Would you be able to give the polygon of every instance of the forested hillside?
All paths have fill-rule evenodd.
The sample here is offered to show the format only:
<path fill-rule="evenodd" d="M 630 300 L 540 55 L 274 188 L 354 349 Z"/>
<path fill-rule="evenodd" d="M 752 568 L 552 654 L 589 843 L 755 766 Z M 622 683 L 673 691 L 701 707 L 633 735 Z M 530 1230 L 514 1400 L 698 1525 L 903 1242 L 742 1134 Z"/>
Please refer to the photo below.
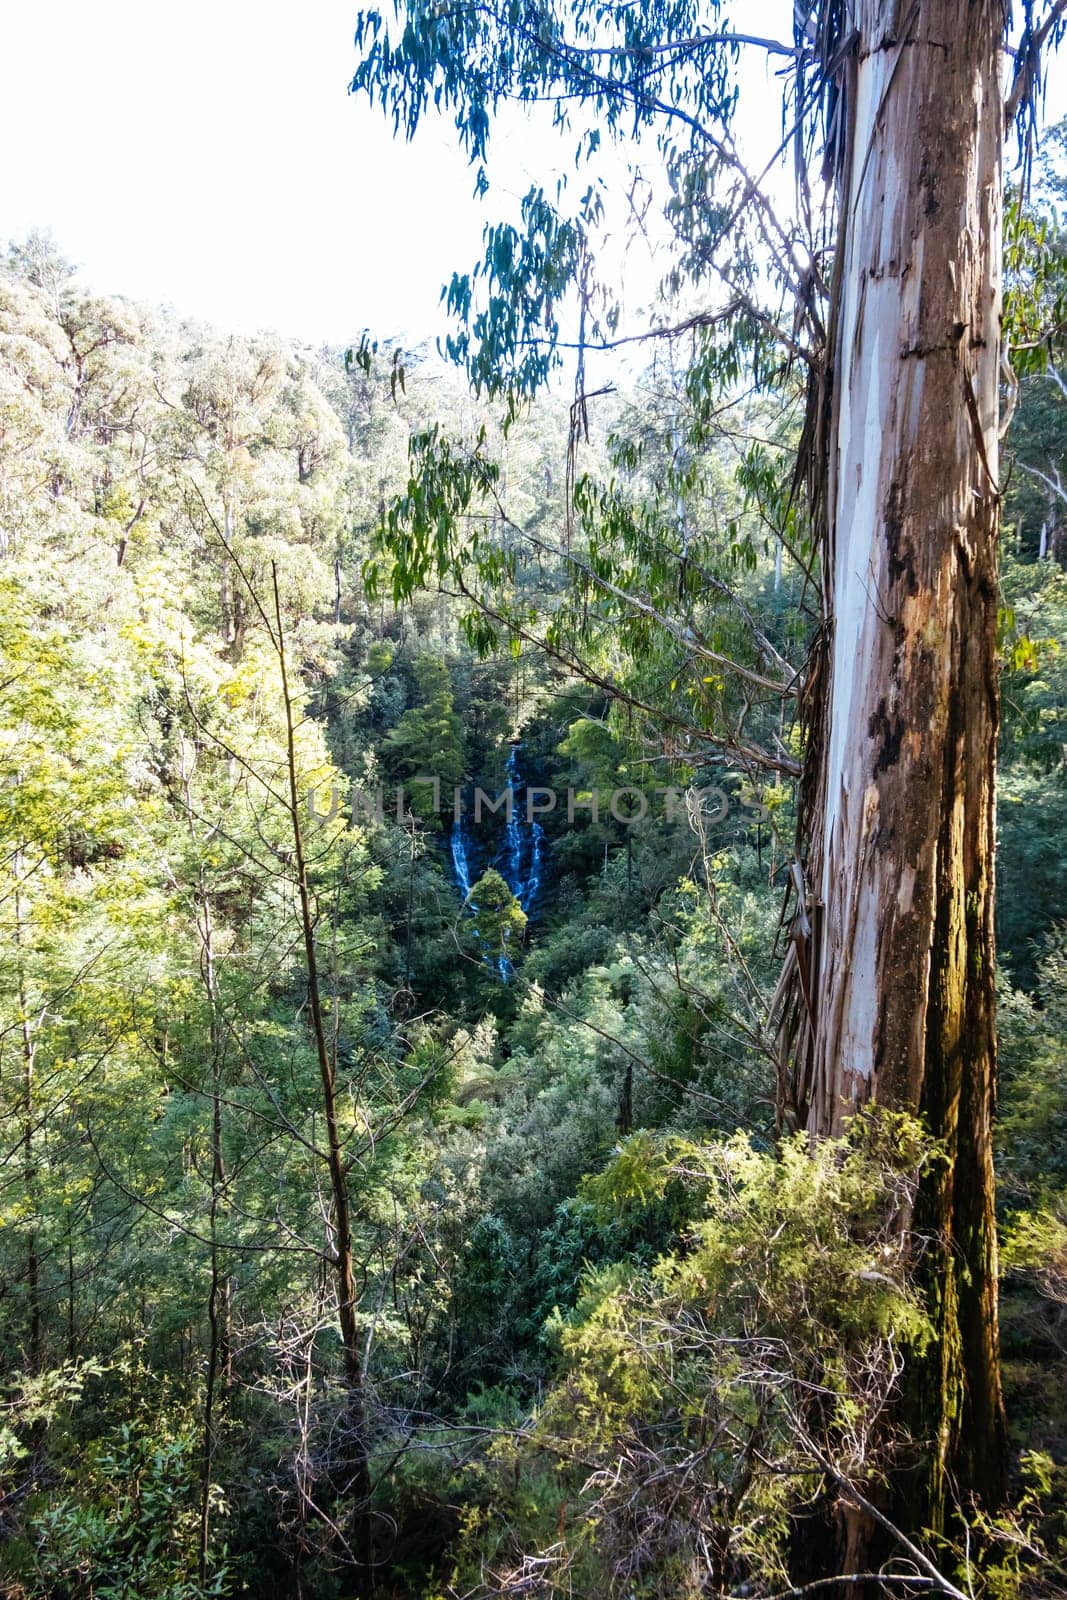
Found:
<path fill-rule="evenodd" d="M 0 1136 L 0 1589 L 14 1600 L 215 1596 L 772 1595 L 817 1581 L 814 1548 L 924 1443 L 886 1428 L 906 1355 L 932 1343 L 932 1312 L 896 1223 L 945 1154 L 916 1117 L 875 1103 L 815 1146 L 783 1084 L 777 1012 L 802 758 L 797 692 L 817 627 L 810 536 L 789 485 L 803 407 L 792 379 L 747 394 L 721 415 L 670 361 L 590 405 L 580 429 L 551 391 L 509 423 L 428 352 L 316 351 L 198 326 L 85 291 L 52 245 L 38 237 L 11 248 L 0 276 Z M 1067 1173 L 1065 766 L 1067 555 L 1059 471 L 1067 469 L 1067 403 L 1052 371 L 1023 374 L 1014 428 L 1021 468 L 1009 487 L 1001 573 L 999 1220 L 1007 1269 L 1002 1314 L 1011 1457 L 1011 1503 L 888 1565 L 892 1592 L 1009 1595 L 1065 1592 Z"/>

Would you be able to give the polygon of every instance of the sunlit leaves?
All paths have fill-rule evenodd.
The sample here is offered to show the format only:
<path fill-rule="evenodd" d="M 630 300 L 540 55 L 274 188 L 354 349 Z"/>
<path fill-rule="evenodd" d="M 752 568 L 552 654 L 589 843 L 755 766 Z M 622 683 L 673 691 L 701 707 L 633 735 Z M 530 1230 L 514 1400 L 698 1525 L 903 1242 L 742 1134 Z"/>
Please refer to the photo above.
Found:
<path fill-rule="evenodd" d="M 1019 378 L 1044 371 L 1053 343 L 1062 339 L 1067 323 L 1067 266 L 1057 214 L 1053 208 L 1041 211 L 1025 204 L 1019 192 L 1009 193 L 1005 210 L 1005 236 L 1004 257 L 1005 285 L 1003 337 L 1012 368 Z"/>
<path fill-rule="evenodd" d="M 593 279 L 584 277 L 582 239 L 594 229 L 601 210 L 596 160 L 604 142 L 656 145 L 669 190 L 667 214 L 682 243 L 669 274 L 673 289 L 708 278 L 720 246 L 729 246 L 731 282 L 752 286 L 759 272 L 741 215 L 751 198 L 724 137 L 736 108 L 738 47 L 723 24 L 720 5 L 688 0 L 644 0 L 622 8 L 587 0 L 562 8 L 547 0 L 504 0 L 472 6 L 410 0 L 391 26 L 377 9 L 360 12 L 355 32 L 359 62 L 350 90 L 369 96 L 409 139 L 429 113 L 450 115 L 476 171 L 478 193 L 488 190 L 487 149 L 491 128 L 505 101 L 550 104 L 556 126 L 575 132 L 575 169 L 594 174 L 580 199 L 563 209 L 568 177 L 559 179 L 554 205 L 536 187 L 524 198 L 520 228 L 505 223 L 486 229 L 486 257 L 473 274 L 456 274 L 443 298 L 460 325 L 444 346 L 466 369 L 479 392 L 507 394 L 510 419 L 516 405 L 542 387 L 559 360 L 559 302 L 569 290 L 579 289 L 588 315 Z M 583 336 L 593 342 L 617 328 L 618 310 L 609 297 L 598 320 L 587 324 Z"/>
<path fill-rule="evenodd" d="M 466 518 L 478 511 L 485 517 L 500 475 L 499 465 L 486 456 L 484 428 L 468 450 L 451 443 L 438 423 L 411 438 L 409 475 L 406 491 L 388 506 L 379 542 L 380 556 L 367 562 L 364 575 L 368 593 L 373 599 L 380 591 L 383 580 L 382 554 L 392 557 L 388 580 L 394 603 L 409 599 L 416 591 L 450 576 L 463 558 L 477 558 L 487 581 L 499 580 L 509 570 L 506 554 L 483 533 L 469 526 Z"/>
<path fill-rule="evenodd" d="M 486 254 L 471 276 L 455 275 L 441 297 L 460 322 L 460 332 L 446 336 L 444 347 L 448 356 L 466 369 L 476 393 L 492 396 L 507 392 L 510 420 L 523 400 L 533 398 L 559 361 L 554 349 L 559 335 L 558 306 L 576 277 L 583 238 L 579 225 L 560 216 L 540 189 L 531 189 L 522 202 L 522 230 L 503 224 L 486 228 Z M 480 282 L 488 297 L 475 309 L 473 295 Z"/>

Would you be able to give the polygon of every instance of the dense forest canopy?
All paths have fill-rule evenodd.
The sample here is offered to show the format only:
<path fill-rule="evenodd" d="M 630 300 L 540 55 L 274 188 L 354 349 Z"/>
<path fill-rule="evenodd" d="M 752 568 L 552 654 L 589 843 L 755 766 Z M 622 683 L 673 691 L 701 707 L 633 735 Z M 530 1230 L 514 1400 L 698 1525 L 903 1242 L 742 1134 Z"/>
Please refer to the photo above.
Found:
<path fill-rule="evenodd" d="M 1000 22 L 984 4 L 951 48 L 907 50 L 926 8 L 895 19 L 879 61 L 856 45 L 878 7 L 821 7 L 782 42 L 799 141 L 800 223 L 753 199 L 729 130 L 738 43 L 687 6 L 586 7 L 411 7 L 397 24 L 362 15 L 357 80 L 408 131 L 435 100 L 455 114 L 480 186 L 492 183 L 492 120 L 502 100 L 550 98 L 578 126 L 581 203 L 532 191 L 518 228 L 490 226 L 480 271 L 452 277 L 441 350 L 317 349 L 222 331 L 89 291 L 48 237 L 12 241 L 0 273 L 0 1591 L 14 1600 L 519 1596 L 1052 1595 L 1067 1591 L 1067 1058 L 1067 657 L 1067 458 L 1062 135 L 1049 136 L 999 211 L 1000 100 L 956 131 L 980 171 L 960 223 L 949 169 L 918 187 L 931 304 L 955 240 L 984 239 L 986 286 L 1005 277 L 1007 365 L 961 334 L 864 373 L 868 461 L 899 444 L 899 416 L 924 417 L 923 446 L 864 520 L 850 501 L 849 362 L 886 287 L 859 252 L 888 237 L 885 130 L 935 137 L 918 59 L 980 76 Z M 616 316 L 595 264 L 597 147 L 658 123 L 678 258 L 643 354 L 595 395 L 565 331 L 573 312 L 588 346 L 611 344 Z M 1005 98 L 1026 133 L 1056 8 L 1027 17 Z M 914 116 L 875 115 L 856 165 L 857 81 L 883 66 Z M 846 717 L 874 771 L 851 855 L 844 736 Z M 860 1071 L 864 951 L 881 984 L 876 1069 Z M 812 200 L 815 174 L 872 210 L 854 238 Z M 922 996 L 908 962 L 927 838 L 933 853 Z M 863 534 L 884 575 L 858 599 L 842 549 Z M 996 972 L 992 967 L 992 795 L 978 745 L 997 763 Z M 575 403 L 551 377 L 562 359 L 578 366 Z M 831 933 L 848 885 L 859 931 Z M 802 309 L 782 289 L 799 264 L 809 275 Z M 995 987 L 1000 1080 L 993 1123 Z"/>

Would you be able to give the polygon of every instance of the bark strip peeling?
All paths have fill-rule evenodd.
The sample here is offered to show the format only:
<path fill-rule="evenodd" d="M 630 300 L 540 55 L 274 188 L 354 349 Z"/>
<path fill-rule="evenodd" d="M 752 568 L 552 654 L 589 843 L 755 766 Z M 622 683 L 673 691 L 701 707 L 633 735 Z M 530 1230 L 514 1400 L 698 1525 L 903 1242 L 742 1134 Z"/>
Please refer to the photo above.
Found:
<path fill-rule="evenodd" d="M 933 1455 L 924 1495 L 933 1521 L 941 1518 L 949 1489 L 999 1498 L 1003 1458 L 1003 1419 L 997 1363 L 996 1255 L 990 1132 L 995 1078 L 993 901 L 994 773 L 997 728 L 996 577 L 1003 94 L 998 69 L 1005 18 L 995 0 L 848 0 L 843 35 L 853 44 L 838 76 L 846 116 L 839 157 L 839 240 L 822 458 L 829 671 L 818 742 L 819 772 L 810 807 L 808 985 L 812 1006 L 793 1063 L 792 1110 L 817 1138 L 837 1133 L 853 1108 L 870 1100 L 921 1113 L 949 1156 L 922 1198 L 915 1226 L 933 1239 L 925 1264 L 939 1329 L 937 1374 L 922 1376 L 918 1418 Z"/>

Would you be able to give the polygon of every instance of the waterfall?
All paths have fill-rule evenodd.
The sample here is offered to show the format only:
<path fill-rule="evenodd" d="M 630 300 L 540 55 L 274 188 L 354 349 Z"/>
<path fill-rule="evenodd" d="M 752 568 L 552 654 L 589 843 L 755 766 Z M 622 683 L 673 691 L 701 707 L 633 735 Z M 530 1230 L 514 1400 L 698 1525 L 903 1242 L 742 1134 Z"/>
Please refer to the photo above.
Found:
<path fill-rule="evenodd" d="M 548 860 L 550 848 L 547 837 L 540 823 L 535 822 L 532 826 L 532 844 L 529 870 L 521 892 L 518 897 L 523 910 L 528 912 L 531 906 L 535 904 L 541 889 L 545 866 Z"/>
<path fill-rule="evenodd" d="M 526 787 L 519 760 L 521 745 L 515 742 L 511 748 L 506 767 L 506 790 L 510 788 L 512 800 L 509 817 L 505 824 L 499 850 L 491 861 L 527 916 L 535 915 L 550 856 L 550 843 L 540 822 L 526 823 L 525 800 Z M 449 848 L 454 878 L 467 910 L 474 910 L 470 898 L 473 885 L 481 874 L 479 865 L 480 845 L 469 819 L 465 813 L 454 821 L 449 834 Z M 512 970 L 512 964 L 505 956 L 495 962 L 504 983 Z"/>
<path fill-rule="evenodd" d="M 512 746 L 506 769 L 507 782 L 512 794 L 511 820 L 506 824 L 501 848 L 493 863 L 518 901 L 522 910 L 529 916 L 542 886 L 545 864 L 548 858 L 549 846 L 543 827 L 537 821 L 529 824 L 525 821 L 526 787 L 519 763 L 520 743 Z"/>
<path fill-rule="evenodd" d="M 469 901 L 474 879 L 474 871 L 472 865 L 475 858 L 475 845 L 467 817 L 463 815 L 453 823 L 449 838 L 451 856 L 456 883 L 462 893 L 464 906 Z"/>
<path fill-rule="evenodd" d="M 522 903 L 519 888 L 522 881 L 523 846 L 523 836 L 520 818 L 520 797 L 521 777 L 518 767 L 518 745 L 513 745 L 506 767 L 507 788 L 510 788 L 512 799 L 509 818 L 506 822 L 502 845 L 494 863 L 510 889 Z"/>

